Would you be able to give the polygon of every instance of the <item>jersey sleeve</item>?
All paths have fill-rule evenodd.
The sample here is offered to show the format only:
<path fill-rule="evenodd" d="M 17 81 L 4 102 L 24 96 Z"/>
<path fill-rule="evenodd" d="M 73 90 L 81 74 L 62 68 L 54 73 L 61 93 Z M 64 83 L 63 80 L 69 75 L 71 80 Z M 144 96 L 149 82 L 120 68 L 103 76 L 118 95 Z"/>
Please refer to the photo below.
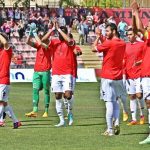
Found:
<path fill-rule="evenodd" d="M 105 41 L 105 42 L 102 43 L 104 44 L 98 44 L 97 47 L 98 52 L 105 52 L 109 50 L 110 48 L 111 43 L 109 41 Z"/>

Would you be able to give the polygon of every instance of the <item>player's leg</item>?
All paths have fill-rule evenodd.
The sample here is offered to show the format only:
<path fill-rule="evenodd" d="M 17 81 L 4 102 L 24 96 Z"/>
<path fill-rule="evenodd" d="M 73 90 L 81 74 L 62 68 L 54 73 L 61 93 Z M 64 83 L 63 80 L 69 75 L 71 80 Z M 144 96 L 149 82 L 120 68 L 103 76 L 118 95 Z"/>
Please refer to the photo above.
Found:
<path fill-rule="evenodd" d="M 43 72 L 42 75 L 42 80 L 44 92 L 44 99 L 45 107 L 45 111 L 43 115 L 43 117 L 48 117 L 48 112 L 50 100 L 50 71 L 46 71 L 48 72 Z"/>
<path fill-rule="evenodd" d="M 115 101 L 113 101 L 113 116 L 114 122 L 113 120 L 114 124 L 113 123 L 114 126 L 114 134 L 117 135 L 120 133 L 119 119 L 120 115 L 120 110 L 119 101 L 117 100 Z"/>
<path fill-rule="evenodd" d="M 144 108 L 145 102 L 143 98 L 143 94 L 142 91 L 143 93 L 142 89 L 141 80 L 142 82 L 141 78 L 139 78 L 134 81 L 136 81 L 135 85 L 136 83 L 135 87 L 136 85 L 136 96 L 137 100 L 140 113 L 140 122 L 138 123 L 143 124 L 144 124 L 145 120 L 144 115 Z"/>
<path fill-rule="evenodd" d="M 128 119 L 128 114 L 127 101 L 127 95 L 125 85 L 126 87 L 125 82 L 123 85 L 123 81 L 120 86 L 120 92 L 121 96 L 120 94 L 121 103 L 123 111 L 123 121 L 127 121 Z"/>
<path fill-rule="evenodd" d="M 133 79 L 127 79 L 126 82 L 126 87 L 127 93 L 129 96 L 130 101 L 130 105 L 131 119 L 132 117 L 131 121 L 126 125 L 134 125 L 138 124 L 137 121 L 136 112 L 137 114 L 137 106 L 136 93 L 135 95 L 136 91 L 135 84 Z"/>
<path fill-rule="evenodd" d="M 41 90 L 42 84 L 41 77 L 39 72 L 34 72 L 33 77 L 33 84 L 32 82 L 33 86 L 32 96 L 33 106 L 33 111 L 25 114 L 27 117 L 37 117 L 38 108 L 39 98 L 39 90 Z"/>
<path fill-rule="evenodd" d="M 53 93 L 55 93 L 56 105 L 56 110 L 57 114 L 59 117 L 60 122 L 56 125 L 54 126 L 59 127 L 64 126 L 65 124 L 63 109 L 63 102 L 62 98 L 63 92 L 62 85 L 63 87 L 62 81 L 63 79 L 61 75 L 53 75 L 52 78 L 52 83 L 51 88 Z"/>
<path fill-rule="evenodd" d="M 4 108 L 4 101 L 3 101 L 6 95 L 6 93 L 4 89 L 5 89 L 4 85 L 2 84 L 0 84 L 0 126 L 4 126 L 5 125 L 4 122 L 3 118 Z"/>
<path fill-rule="evenodd" d="M 112 80 L 106 79 L 101 79 L 101 86 L 102 84 L 101 88 L 102 92 L 101 90 L 102 96 L 101 96 L 105 102 L 106 110 L 106 120 L 107 128 L 105 132 L 101 134 L 103 135 L 110 136 L 114 135 L 113 128 L 113 109 L 114 111 L 113 106 L 113 101 L 115 101 L 116 100 L 115 93 L 112 82 Z"/>
<path fill-rule="evenodd" d="M 74 99 L 73 92 L 74 85 L 73 82 L 73 76 L 71 75 L 64 75 L 63 90 L 65 94 L 64 95 L 64 96 L 66 99 L 68 103 L 68 117 L 69 125 L 72 125 L 73 123 L 73 113 L 72 112 Z"/>
<path fill-rule="evenodd" d="M 143 99 L 145 99 L 146 104 L 148 112 L 148 120 L 149 128 L 148 131 L 149 129 L 149 134 L 147 138 L 144 140 L 138 143 L 141 144 L 150 144 L 150 78 L 143 78 L 142 81 L 143 95 Z"/>
<path fill-rule="evenodd" d="M 14 129 L 19 128 L 17 127 L 21 126 L 21 124 L 16 117 L 12 108 L 8 103 L 8 99 L 9 91 L 10 87 L 9 89 L 9 85 L 4 85 L 3 88 L 3 92 L 5 93 L 3 97 L 3 100 L 4 104 L 3 102 L 4 106 L 4 112 L 8 112 L 10 115 L 13 122 L 13 125 Z"/>
<path fill-rule="evenodd" d="M 11 116 L 12 122 L 13 120 L 13 125 L 14 129 L 15 129 L 22 125 L 20 121 L 19 121 L 14 113 L 13 109 L 12 108 L 8 103 L 9 102 L 5 102 L 4 112 L 5 110 L 5 112 L 9 112 Z"/>
<path fill-rule="evenodd" d="M 3 101 L 0 101 L 0 127 L 3 127 L 5 124 L 3 118 L 4 106 L 4 105 Z"/>

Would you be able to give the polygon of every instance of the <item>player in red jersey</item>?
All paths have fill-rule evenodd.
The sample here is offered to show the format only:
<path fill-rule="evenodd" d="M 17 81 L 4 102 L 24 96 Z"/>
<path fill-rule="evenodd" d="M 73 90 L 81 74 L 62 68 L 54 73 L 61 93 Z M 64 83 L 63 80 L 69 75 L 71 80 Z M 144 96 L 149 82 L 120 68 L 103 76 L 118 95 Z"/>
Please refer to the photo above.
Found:
<path fill-rule="evenodd" d="M 83 54 L 82 53 L 82 52 L 80 47 L 76 45 L 75 44 L 74 52 L 74 56 L 73 54 L 74 60 L 73 64 L 74 62 L 73 75 L 73 92 L 72 97 L 69 102 L 67 101 L 69 100 L 65 99 L 64 100 L 65 109 L 67 110 L 67 114 L 69 123 L 69 125 L 72 125 L 73 123 L 73 113 L 72 113 L 74 101 L 74 91 L 76 82 L 77 74 L 77 57 Z M 72 39 L 73 41 L 73 36 L 70 32 L 69 36 L 71 40 Z"/>
<path fill-rule="evenodd" d="M 32 27 L 28 37 L 27 38 L 27 44 L 28 44 L 33 47 L 37 49 L 36 59 L 34 67 L 33 82 L 33 111 L 25 114 L 26 116 L 31 117 L 36 117 L 38 112 L 39 95 L 39 91 L 43 89 L 44 89 L 44 95 L 45 111 L 43 115 L 43 117 L 48 117 L 48 112 L 50 100 L 50 90 L 49 92 L 50 86 L 50 78 L 51 60 L 51 53 L 47 44 L 49 44 L 49 40 L 45 41 L 45 43 L 41 42 L 43 32 L 40 31 L 37 35 L 36 29 L 32 30 Z M 31 36 L 33 33 L 34 39 L 35 37 L 36 42 L 32 40 Z M 50 31 L 53 32 L 53 29 Z"/>
<path fill-rule="evenodd" d="M 136 37 L 137 37 L 132 28 L 130 28 L 127 32 L 128 37 L 129 41 L 126 45 L 125 57 L 124 58 L 126 82 L 126 89 L 130 99 L 130 108 L 132 119 L 133 120 L 126 125 L 134 125 L 139 124 L 137 121 L 137 115 L 136 117 L 137 107 L 137 102 L 138 102 L 140 113 L 140 124 L 144 124 L 144 115 L 143 111 L 144 107 L 144 101 L 142 97 L 143 94 L 141 93 L 143 92 L 141 86 L 141 65 L 143 56 L 144 42 L 140 41 L 142 42 L 137 41 Z"/>
<path fill-rule="evenodd" d="M 103 52 L 104 59 L 103 60 L 101 75 L 101 82 L 102 86 L 101 90 L 102 96 L 105 102 L 106 108 L 106 114 L 107 130 L 101 135 L 111 136 L 115 134 L 119 134 L 120 130 L 119 125 L 119 112 L 120 114 L 118 98 L 122 94 L 120 93 L 119 88 L 121 88 L 123 84 L 122 80 L 123 60 L 125 49 L 126 45 L 125 42 L 118 38 L 117 26 L 115 24 L 111 23 L 106 26 L 106 37 L 107 39 L 101 44 L 97 43 L 100 39 L 100 35 L 98 35 L 93 45 L 94 52 L 96 50 L 99 52 Z M 114 121 L 114 131 L 113 128 L 113 119 Z"/>
<path fill-rule="evenodd" d="M 55 125 L 57 127 L 64 126 L 65 124 L 64 116 L 63 111 L 63 103 L 62 96 L 68 100 L 68 104 L 71 103 L 72 94 L 73 88 L 73 81 L 74 63 L 74 56 L 73 58 L 74 53 L 73 52 L 75 47 L 75 43 L 74 40 L 70 40 L 69 36 L 67 35 L 68 33 L 67 28 L 63 26 L 59 28 L 56 20 L 54 20 L 54 25 L 59 35 L 59 39 L 52 39 L 50 42 L 49 46 L 52 51 L 52 92 L 56 93 L 55 94 L 56 102 L 56 110 L 60 120 L 59 124 Z M 48 38 L 50 34 L 48 32 L 47 35 L 46 34 L 45 38 Z"/>
<path fill-rule="evenodd" d="M 133 26 L 135 31 L 141 30 L 139 31 L 142 32 L 144 36 L 145 45 L 144 54 L 142 62 L 141 71 L 142 83 L 143 93 L 143 97 L 146 103 L 147 108 L 148 112 L 148 116 L 149 130 L 150 130 L 150 60 L 149 62 L 150 54 L 150 22 L 148 22 L 146 30 L 144 27 L 140 17 L 139 10 L 139 6 L 137 2 L 135 1 L 134 0 L 131 6 L 132 7 L 133 21 Z M 138 143 L 140 144 L 150 144 L 150 131 L 149 132 L 149 136 L 144 140 L 140 142 Z"/>
<path fill-rule="evenodd" d="M 8 113 L 10 117 L 11 117 L 13 121 L 13 126 L 15 130 L 17 128 L 22 125 L 21 124 L 16 117 L 14 113 L 12 108 L 11 107 L 8 103 L 8 98 L 10 82 L 10 66 L 12 55 L 12 49 L 9 45 L 8 42 L 8 38 L 4 33 L 0 33 L 0 126 L 4 126 L 3 117 L 3 112 L 4 112 Z"/>

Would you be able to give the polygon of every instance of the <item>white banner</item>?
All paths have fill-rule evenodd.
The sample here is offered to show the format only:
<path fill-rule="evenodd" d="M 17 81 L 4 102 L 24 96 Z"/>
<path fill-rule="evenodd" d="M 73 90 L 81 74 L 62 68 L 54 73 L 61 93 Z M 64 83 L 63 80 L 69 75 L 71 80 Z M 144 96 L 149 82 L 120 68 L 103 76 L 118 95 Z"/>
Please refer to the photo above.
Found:
<path fill-rule="evenodd" d="M 33 74 L 34 70 L 32 69 L 11 69 L 10 72 L 10 82 L 32 82 Z M 86 69 L 82 68 L 84 69 L 78 69 L 78 77 L 76 81 L 79 82 L 97 82 L 96 76 L 95 74 L 95 70 L 93 69 Z"/>

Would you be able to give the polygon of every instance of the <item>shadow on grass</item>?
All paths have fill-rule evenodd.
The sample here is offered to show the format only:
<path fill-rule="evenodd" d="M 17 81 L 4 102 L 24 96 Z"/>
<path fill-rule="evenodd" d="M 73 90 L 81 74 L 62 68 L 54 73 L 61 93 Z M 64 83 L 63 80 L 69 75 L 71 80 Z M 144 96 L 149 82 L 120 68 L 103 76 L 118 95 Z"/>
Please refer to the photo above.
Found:
<path fill-rule="evenodd" d="M 107 123 L 98 123 L 94 124 L 82 124 L 72 125 L 75 126 L 94 126 L 101 125 L 105 125 Z"/>
<path fill-rule="evenodd" d="M 143 133 L 132 133 L 120 134 L 122 136 L 135 135 L 137 135 L 140 134 L 138 135 L 142 134 L 140 135 L 145 134 L 150 134 L 147 132 Z"/>

